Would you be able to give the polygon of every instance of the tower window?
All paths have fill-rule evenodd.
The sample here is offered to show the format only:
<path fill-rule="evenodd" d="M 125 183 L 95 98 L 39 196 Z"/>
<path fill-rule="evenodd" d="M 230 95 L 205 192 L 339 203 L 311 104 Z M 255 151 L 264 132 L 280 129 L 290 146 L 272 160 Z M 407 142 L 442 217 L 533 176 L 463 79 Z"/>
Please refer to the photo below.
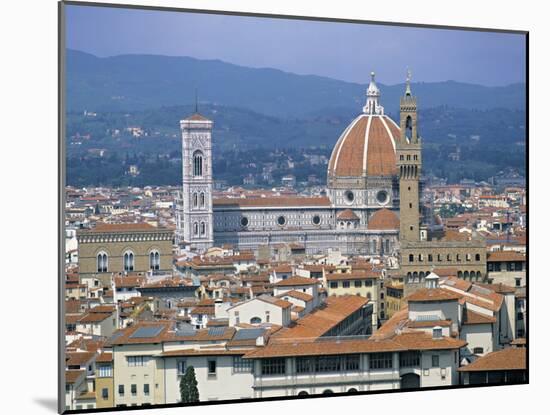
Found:
<path fill-rule="evenodd" d="M 200 232 L 201 236 L 204 236 L 206 233 L 206 227 L 205 222 L 201 222 L 200 227 Z"/>
<path fill-rule="evenodd" d="M 475 254 L 475 261 L 480 261 L 480 254 Z"/>
<path fill-rule="evenodd" d="M 195 209 L 198 205 L 198 200 L 197 193 L 193 193 L 193 206 Z"/>
<path fill-rule="evenodd" d="M 158 251 L 151 251 L 149 257 L 150 265 L 150 269 L 153 270 L 159 270 L 160 268 L 160 256 Z"/>
<path fill-rule="evenodd" d="M 413 254 L 409 254 L 409 262 L 414 262 L 414 256 Z"/>
<path fill-rule="evenodd" d="M 205 196 L 204 192 L 201 192 L 200 197 L 200 207 L 203 208 L 205 207 Z"/>
<path fill-rule="evenodd" d="M 203 156 L 202 152 L 198 151 L 196 151 L 193 156 L 193 176 L 202 176 L 203 174 Z"/>
<path fill-rule="evenodd" d="M 101 273 L 102 272 L 107 272 L 108 270 L 108 257 L 106 253 L 104 252 L 100 252 L 97 256 L 97 272 Z"/>
<path fill-rule="evenodd" d="M 196 221 L 193 225 L 193 233 L 194 235 L 198 235 L 198 224 Z"/>
<path fill-rule="evenodd" d="M 411 116 L 407 116 L 405 126 L 405 134 L 406 138 L 410 140 L 412 137 L 412 118 Z"/>
<path fill-rule="evenodd" d="M 129 251 L 128 251 L 124 253 L 123 259 L 124 267 L 124 271 L 129 272 L 134 271 L 134 256 L 133 252 Z"/>

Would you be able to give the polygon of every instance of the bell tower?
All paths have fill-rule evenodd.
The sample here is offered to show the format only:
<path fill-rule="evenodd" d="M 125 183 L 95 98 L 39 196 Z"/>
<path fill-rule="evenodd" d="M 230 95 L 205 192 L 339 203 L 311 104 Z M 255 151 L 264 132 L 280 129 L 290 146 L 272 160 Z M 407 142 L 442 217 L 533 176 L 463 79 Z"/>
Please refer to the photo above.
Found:
<path fill-rule="evenodd" d="M 213 122 L 195 111 L 193 115 L 180 121 L 182 135 L 183 193 L 182 191 L 181 229 L 178 230 L 184 242 L 189 243 L 192 248 L 203 251 L 213 246 L 212 166 L 212 132 Z"/>
<path fill-rule="evenodd" d="M 420 224 L 419 187 L 419 182 L 422 164 L 421 157 L 421 141 L 417 131 L 417 102 L 411 91 L 410 83 L 411 75 L 409 70 L 407 75 L 405 95 L 400 99 L 400 120 L 401 136 L 399 141 L 396 145 L 397 166 L 399 174 L 400 216 L 400 240 L 415 241 L 420 241 L 420 234 L 419 230 Z"/>

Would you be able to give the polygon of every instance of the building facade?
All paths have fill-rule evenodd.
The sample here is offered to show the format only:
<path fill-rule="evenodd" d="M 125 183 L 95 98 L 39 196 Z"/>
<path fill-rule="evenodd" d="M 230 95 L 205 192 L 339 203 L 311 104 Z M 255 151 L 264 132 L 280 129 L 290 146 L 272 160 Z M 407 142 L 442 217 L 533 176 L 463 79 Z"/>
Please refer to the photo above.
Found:
<path fill-rule="evenodd" d="M 82 278 L 94 276 L 102 280 L 104 284 L 108 284 L 112 274 L 159 272 L 171 272 L 172 264 L 173 230 L 157 227 L 144 223 L 137 224 L 98 224 L 94 229 L 81 230 L 77 231 L 79 259 L 79 273 Z"/>
<path fill-rule="evenodd" d="M 398 250 L 399 180 L 396 162 L 396 147 L 402 136 L 399 125 L 385 114 L 380 101 L 380 92 L 373 75 L 367 91 L 367 100 L 362 113 L 352 121 L 339 138 L 333 150 L 328 169 L 327 197 L 315 197 L 216 198 L 211 200 L 212 184 L 211 122 L 198 113 L 181 121 L 183 146 L 183 193 L 179 198 L 176 210 L 177 226 L 177 240 L 179 244 L 189 243 L 192 248 L 203 250 L 213 245 L 231 244 L 239 249 L 249 249 L 257 252 L 262 247 L 271 247 L 283 243 L 295 243 L 302 246 L 306 254 L 326 253 L 329 248 L 337 248 L 346 255 L 392 255 Z M 392 214 L 397 225 L 377 227 L 376 213 L 384 209 Z M 196 204 L 194 193 L 199 196 Z M 203 157 L 197 162 L 196 155 Z M 201 164 L 205 170 L 200 171 Z"/>

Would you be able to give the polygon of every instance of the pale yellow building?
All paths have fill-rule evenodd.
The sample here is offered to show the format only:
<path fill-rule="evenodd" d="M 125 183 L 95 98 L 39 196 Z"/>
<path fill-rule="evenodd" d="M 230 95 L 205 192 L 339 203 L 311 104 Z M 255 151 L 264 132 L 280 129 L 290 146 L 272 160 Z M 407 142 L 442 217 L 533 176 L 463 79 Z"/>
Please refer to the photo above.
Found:
<path fill-rule="evenodd" d="M 172 270 L 173 231 L 165 228 L 156 227 L 146 223 L 128 224 L 102 224 L 88 230 L 81 230 L 77 231 L 79 262 L 79 272 L 81 277 L 95 276 L 101 278 L 110 279 L 111 273 L 144 273 L 149 271 L 158 272 L 168 272 Z"/>
<path fill-rule="evenodd" d="M 350 272 L 340 272 L 325 274 L 325 285 L 329 296 L 335 296 L 354 295 L 368 298 L 369 302 L 373 304 L 373 327 L 377 327 L 379 317 L 383 307 L 380 306 L 380 281 L 381 273 L 376 271 L 354 271 Z"/>

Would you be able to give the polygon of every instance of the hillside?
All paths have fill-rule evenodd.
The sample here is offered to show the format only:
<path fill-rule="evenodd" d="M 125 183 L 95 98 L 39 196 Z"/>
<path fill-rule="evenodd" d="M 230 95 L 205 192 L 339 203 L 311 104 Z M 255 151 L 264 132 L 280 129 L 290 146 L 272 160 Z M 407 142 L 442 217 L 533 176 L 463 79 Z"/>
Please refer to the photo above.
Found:
<path fill-rule="evenodd" d="M 150 55 L 125 55 L 103 58 L 75 50 L 68 50 L 66 66 L 67 82 L 67 110 L 72 111 L 132 111 L 187 104 L 194 102 L 195 87 L 198 89 L 200 102 L 248 109 L 265 115 L 288 118 L 314 117 L 357 112 L 364 104 L 365 84 L 358 84 L 310 75 L 297 75 L 270 68 L 258 69 L 239 66 L 216 60 L 201 60 L 188 57 L 174 57 Z M 412 87 L 422 109 L 447 105 L 452 107 L 483 110 L 499 107 L 510 109 L 523 109 L 525 101 L 525 84 L 517 84 L 501 87 L 491 87 L 448 81 L 433 83 L 413 83 Z M 404 86 L 400 85 L 379 85 L 382 93 L 382 102 L 388 112 L 396 112 Z"/>

